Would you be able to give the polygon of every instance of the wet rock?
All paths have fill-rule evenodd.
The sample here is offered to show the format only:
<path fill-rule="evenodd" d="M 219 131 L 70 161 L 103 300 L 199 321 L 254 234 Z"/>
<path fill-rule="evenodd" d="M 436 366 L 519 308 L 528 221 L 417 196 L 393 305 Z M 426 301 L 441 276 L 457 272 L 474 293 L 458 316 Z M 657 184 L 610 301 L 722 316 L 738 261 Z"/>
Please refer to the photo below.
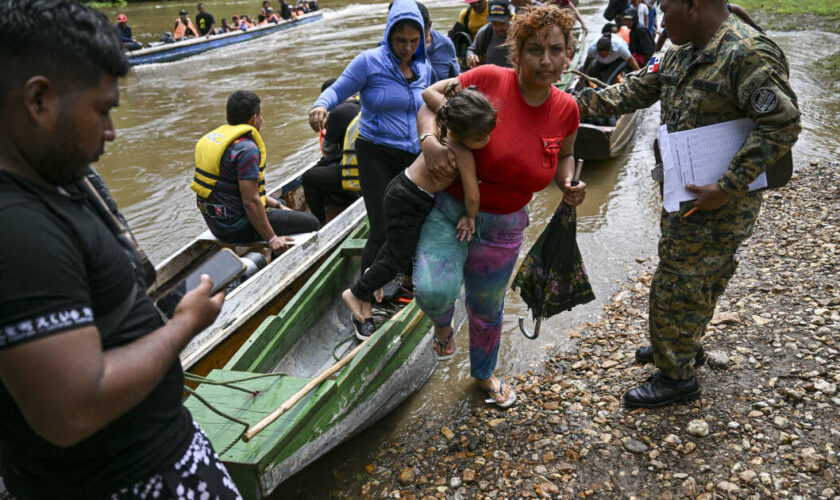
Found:
<path fill-rule="evenodd" d="M 715 326 L 723 324 L 738 324 L 742 322 L 737 312 L 721 312 L 716 314 L 715 314 L 710 323 Z"/>
<path fill-rule="evenodd" d="M 441 434 L 443 434 L 448 440 L 452 440 L 456 437 L 455 436 L 454 432 L 446 426 L 442 426 L 440 430 Z"/>
<path fill-rule="evenodd" d="M 455 476 L 451 478 L 449 482 L 449 486 L 453 489 L 457 489 L 461 487 L 463 483 L 462 479 L 457 476 Z"/>
<path fill-rule="evenodd" d="M 698 437 L 706 437 L 709 433 L 709 427 L 708 423 L 703 420 L 697 419 L 689 422 L 686 428 L 686 432 L 691 435 Z"/>
<path fill-rule="evenodd" d="M 708 365 L 713 368 L 722 369 L 729 367 L 730 361 L 729 356 L 724 351 L 716 350 L 706 351 Z"/>
<path fill-rule="evenodd" d="M 716 484 L 716 489 L 721 491 L 727 494 L 734 494 L 739 491 L 739 487 L 731 482 L 726 481 L 722 481 Z"/>
<path fill-rule="evenodd" d="M 475 471 L 474 471 L 470 469 L 464 469 L 463 473 L 462 474 L 462 479 L 464 483 L 471 483 L 475 481 L 476 475 Z"/>
<path fill-rule="evenodd" d="M 399 480 L 400 484 L 406 485 L 411 484 L 415 482 L 415 471 L 414 467 L 406 467 L 400 472 L 399 476 Z"/>
<path fill-rule="evenodd" d="M 697 493 L 697 485 L 696 481 L 693 477 L 689 477 L 684 480 L 681 486 L 684 494 L 690 497 L 694 497 Z"/>
<path fill-rule="evenodd" d="M 648 451 L 648 446 L 641 442 L 631 438 L 625 438 L 622 442 L 623 448 L 632 453 L 637 454 L 644 453 Z"/>

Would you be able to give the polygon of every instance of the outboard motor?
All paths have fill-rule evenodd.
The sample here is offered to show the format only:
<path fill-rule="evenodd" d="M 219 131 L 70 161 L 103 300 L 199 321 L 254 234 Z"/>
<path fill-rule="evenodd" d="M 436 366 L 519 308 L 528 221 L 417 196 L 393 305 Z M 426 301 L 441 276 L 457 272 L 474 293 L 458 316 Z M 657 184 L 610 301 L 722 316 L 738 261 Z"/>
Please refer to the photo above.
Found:
<path fill-rule="evenodd" d="M 245 266 L 245 271 L 238 277 L 232 281 L 226 288 L 226 293 L 230 293 L 238 286 L 254 275 L 260 270 L 266 267 L 267 263 L 266 259 L 262 253 L 258 252 L 249 252 L 240 258 Z"/>

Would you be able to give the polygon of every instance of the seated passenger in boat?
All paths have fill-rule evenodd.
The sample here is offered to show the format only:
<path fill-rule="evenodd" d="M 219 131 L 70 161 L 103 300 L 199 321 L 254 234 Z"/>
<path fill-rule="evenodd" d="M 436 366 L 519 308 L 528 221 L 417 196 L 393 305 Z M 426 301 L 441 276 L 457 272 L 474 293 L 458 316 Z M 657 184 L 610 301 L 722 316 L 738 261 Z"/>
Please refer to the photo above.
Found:
<path fill-rule="evenodd" d="M 232 28 L 228 22 L 226 17 L 221 20 L 221 28 L 217 29 L 217 33 L 226 33 L 231 32 Z"/>
<path fill-rule="evenodd" d="M 275 12 L 273 8 L 269 7 L 267 10 L 266 18 L 269 23 L 275 23 L 273 24 L 279 23 L 280 19 L 276 12 Z"/>
<path fill-rule="evenodd" d="M 634 71 L 639 69 L 639 65 L 633 57 L 627 44 L 618 35 L 612 34 L 604 34 L 597 42 L 589 47 L 586 59 L 582 67 L 587 75 L 592 76 L 606 83 L 611 83 L 609 80 L 614 77 L 624 63 L 625 63 Z"/>
<path fill-rule="evenodd" d="M 288 3 L 284 0 L 280 0 L 280 15 L 284 20 L 288 20 L 292 19 L 292 10 Z"/>
<path fill-rule="evenodd" d="M 175 20 L 173 32 L 173 37 L 176 42 L 187 38 L 191 38 L 200 36 L 198 31 L 193 23 L 189 18 L 187 14 L 187 11 L 182 9 L 179 13 L 179 17 Z"/>
<path fill-rule="evenodd" d="M 142 48 L 142 44 L 132 37 L 132 32 L 131 28 L 127 23 L 127 16 L 124 14 L 118 14 L 116 28 L 125 49 L 130 51 L 133 50 L 137 50 Z"/>
<path fill-rule="evenodd" d="M 358 163 L 355 152 L 355 141 L 358 135 L 361 106 L 357 97 L 353 96 L 335 107 L 331 112 L 321 136 L 321 148 L 322 156 L 315 166 L 306 171 L 302 177 L 303 188 L 309 209 L 319 220 L 322 225 L 326 223 L 326 206 L 328 202 L 335 202 L 346 207 L 361 195 L 358 172 Z M 328 79 L 321 87 L 321 93 L 333 84 L 336 79 Z"/>
<path fill-rule="evenodd" d="M 258 17 L 257 26 L 264 26 L 268 24 L 268 21 L 265 15 L 259 13 Z"/>
<path fill-rule="evenodd" d="M 265 193 L 264 179 L 266 159 L 266 149 L 259 132 L 263 121 L 262 108 L 259 97 L 252 92 L 239 90 L 233 93 L 227 101 L 227 124 L 217 128 L 204 136 L 198 141 L 195 151 L 196 167 L 191 187 L 197 194 L 197 205 L 213 235 L 220 240 L 229 243 L 247 243 L 265 241 L 273 251 L 286 248 L 292 240 L 283 235 L 314 231 L 318 229 L 318 220 L 311 214 L 292 210 Z"/>

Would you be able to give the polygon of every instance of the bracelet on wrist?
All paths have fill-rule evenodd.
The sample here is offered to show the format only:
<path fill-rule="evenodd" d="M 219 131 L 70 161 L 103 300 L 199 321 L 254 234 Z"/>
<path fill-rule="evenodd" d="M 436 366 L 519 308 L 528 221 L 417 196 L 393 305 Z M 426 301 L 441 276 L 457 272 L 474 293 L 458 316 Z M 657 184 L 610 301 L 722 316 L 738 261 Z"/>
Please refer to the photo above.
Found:
<path fill-rule="evenodd" d="M 279 236 L 275 235 L 274 236 L 267 241 L 267 242 L 269 245 L 275 241 L 278 237 Z"/>
<path fill-rule="evenodd" d="M 422 144 L 425 139 L 431 136 L 435 137 L 435 134 L 431 133 L 423 133 L 419 138 L 419 142 Z"/>

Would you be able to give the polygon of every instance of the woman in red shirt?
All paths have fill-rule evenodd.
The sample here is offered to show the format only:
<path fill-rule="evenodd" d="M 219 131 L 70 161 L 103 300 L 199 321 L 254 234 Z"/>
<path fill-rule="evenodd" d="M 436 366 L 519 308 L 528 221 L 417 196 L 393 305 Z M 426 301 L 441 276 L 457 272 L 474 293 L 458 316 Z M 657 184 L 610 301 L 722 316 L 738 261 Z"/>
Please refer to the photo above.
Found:
<path fill-rule="evenodd" d="M 497 124 L 486 147 L 474 151 L 480 192 L 479 214 L 476 220 L 476 237 L 469 243 L 457 240 L 455 227 L 464 210 L 462 188 L 458 181 L 436 196 L 435 204 L 422 229 L 416 253 L 414 276 L 416 299 L 435 324 L 435 335 L 445 348 L 434 345 L 438 356 L 450 355 L 456 349 L 451 322 L 462 279 L 465 283 L 469 323 L 471 375 L 490 396 L 487 401 L 503 407 L 511 406 L 516 398 L 514 391 L 493 375 L 497 359 L 503 315 L 504 295 L 523 240 L 523 232 L 529 223 L 527 205 L 534 193 L 546 188 L 553 179 L 563 188 L 565 203 L 577 207 L 585 196 L 585 184 L 571 185 L 574 168 L 573 148 L 579 121 L 578 108 L 574 99 L 552 85 L 567 64 L 566 47 L 574 43 L 571 33 L 575 20 L 572 10 L 541 7 L 516 17 L 508 33 L 513 69 L 485 65 L 462 74 L 456 79 L 463 88 L 474 84 L 498 109 Z M 425 90 L 423 96 L 425 102 L 417 117 L 423 155 L 430 168 L 443 170 L 455 167 L 452 155 L 433 135 L 434 113 L 444 102 L 443 91 L 453 79 L 441 81 Z"/>

